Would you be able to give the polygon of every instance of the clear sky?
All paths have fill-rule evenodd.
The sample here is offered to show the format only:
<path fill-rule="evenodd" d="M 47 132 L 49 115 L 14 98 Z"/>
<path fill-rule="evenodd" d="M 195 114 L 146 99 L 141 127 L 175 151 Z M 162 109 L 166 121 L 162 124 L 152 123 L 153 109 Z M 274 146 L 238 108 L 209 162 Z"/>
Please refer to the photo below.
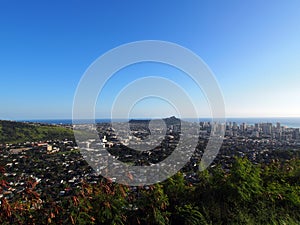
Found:
<path fill-rule="evenodd" d="M 91 63 L 107 51 L 119 45 L 134 41 L 145 40 L 161 40 L 173 42 L 188 48 L 200 56 L 215 74 L 224 96 L 227 116 L 236 117 L 300 116 L 300 1 L 255 0 L 243 1 L 200 1 L 163 1 L 159 0 L 139 1 L 103 1 L 30 1 L 0 0 L 0 119 L 44 119 L 71 118 L 74 93 L 82 75 Z M 148 64 L 134 68 L 125 68 L 123 72 L 132 77 L 127 79 L 115 77 L 99 97 L 97 108 L 98 116 L 107 117 L 112 96 L 134 77 L 148 67 L 151 75 L 163 73 L 165 77 L 176 76 L 175 80 L 189 90 L 192 98 L 198 104 L 201 116 L 209 116 L 208 105 L 201 107 L 204 96 L 193 88 L 191 82 L 173 69 L 157 66 L 151 69 Z M 148 115 L 147 111 L 157 109 L 166 110 L 171 106 L 165 106 L 161 100 L 148 100 L 135 107 L 133 115 L 142 117 Z M 100 100 L 103 94 L 105 100 Z"/>

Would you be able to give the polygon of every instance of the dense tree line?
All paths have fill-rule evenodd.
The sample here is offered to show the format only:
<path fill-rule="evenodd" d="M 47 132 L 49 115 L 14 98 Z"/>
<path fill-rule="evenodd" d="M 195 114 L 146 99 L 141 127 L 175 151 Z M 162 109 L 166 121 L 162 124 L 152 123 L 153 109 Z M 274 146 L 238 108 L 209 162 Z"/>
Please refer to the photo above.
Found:
<path fill-rule="evenodd" d="M 184 174 L 178 173 L 164 182 L 150 186 L 132 188 L 103 180 L 96 184 L 90 184 L 83 182 L 81 188 L 71 195 L 62 197 L 60 201 L 55 201 L 44 192 L 42 199 L 40 193 L 35 192 L 36 181 L 28 180 L 27 188 L 11 201 L 1 198 L 0 213 L 0 224 L 7 224 L 143 224 L 300 224 L 300 159 L 294 159 L 283 163 L 275 161 L 267 165 L 255 165 L 245 158 L 236 158 L 229 171 L 217 167 L 197 173 L 200 183 L 194 184 L 188 183 L 184 178 Z M 9 185 L 0 174 L 0 193 L 4 191 Z M 1 168 L 2 174 L 5 168 Z"/>

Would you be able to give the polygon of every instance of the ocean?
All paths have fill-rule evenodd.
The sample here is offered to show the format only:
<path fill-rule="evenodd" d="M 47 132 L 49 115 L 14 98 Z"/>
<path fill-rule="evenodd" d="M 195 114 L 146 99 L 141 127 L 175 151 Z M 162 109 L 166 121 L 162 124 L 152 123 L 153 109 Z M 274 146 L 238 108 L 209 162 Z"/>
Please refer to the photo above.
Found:
<path fill-rule="evenodd" d="M 244 123 L 248 124 L 263 123 L 271 123 L 275 125 L 278 121 L 281 125 L 281 126 L 285 126 L 293 128 L 300 128 L 300 117 L 289 117 L 291 118 L 283 117 L 274 118 L 276 117 L 272 118 L 227 118 L 226 121 L 229 122 L 235 122 L 239 124 Z M 27 122 L 34 122 L 52 124 L 72 124 L 72 119 L 49 119 L 45 120 L 22 120 L 20 121 Z M 96 119 L 96 122 L 99 123 L 109 122 L 112 120 L 108 119 Z M 200 118 L 199 121 L 207 122 L 211 121 L 211 118 Z M 123 119 L 118 119 L 117 122 L 122 122 L 127 121 L 129 120 Z M 189 121 L 196 121 L 196 119 L 194 119 L 189 118 L 185 120 Z M 85 123 L 85 120 L 82 120 L 81 123 Z"/>

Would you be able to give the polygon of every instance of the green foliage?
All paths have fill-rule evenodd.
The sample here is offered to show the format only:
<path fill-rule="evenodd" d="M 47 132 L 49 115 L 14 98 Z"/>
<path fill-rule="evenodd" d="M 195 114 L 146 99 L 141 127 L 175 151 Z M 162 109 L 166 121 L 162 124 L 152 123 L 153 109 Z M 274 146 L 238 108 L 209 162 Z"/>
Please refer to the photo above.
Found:
<path fill-rule="evenodd" d="M 233 201 L 249 202 L 258 197 L 262 192 L 262 181 L 260 175 L 261 172 L 259 167 L 254 165 L 250 161 L 245 158 L 236 158 L 235 163 L 234 163 L 229 177 L 227 183 L 230 190 L 231 197 L 233 197 Z"/>
<path fill-rule="evenodd" d="M 11 121 L 0 121 L 0 143 L 21 143 L 25 142 L 53 140 L 58 139 L 63 140 L 65 139 L 74 140 L 74 135 L 72 130 L 63 127 L 57 126 L 33 124 L 24 123 Z"/>
<path fill-rule="evenodd" d="M 190 204 L 186 204 L 188 205 L 181 206 L 177 206 L 175 207 L 175 211 L 173 214 L 174 219 L 173 221 L 174 225 L 176 223 L 184 225 L 207 225 L 209 224 L 206 220 L 205 218 L 199 210 L 199 208 L 194 206 Z"/>
<path fill-rule="evenodd" d="M 125 196 L 125 192 L 124 187 L 110 183 L 101 182 L 99 185 L 92 185 L 84 184 L 82 190 L 77 197 L 75 196 L 68 202 L 71 213 L 70 222 L 73 224 L 112 224 L 119 225 L 123 224 L 126 218 L 124 209 L 126 205 Z"/>
<path fill-rule="evenodd" d="M 169 205 L 168 196 L 164 192 L 162 184 L 156 184 L 147 188 L 142 188 L 142 187 L 138 189 L 138 194 L 136 198 L 133 203 L 137 207 L 137 211 L 131 214 L 131 218 L 132 224 L 140 223 L 145 224 L 150 224 L 163 225 L 169 223 L 169 213 L 167 210 L 167 206 Z"/>
<path fill-rule="evenodd" d="M 299 172 L 299 160 L 291 160 L 282 165 L 275 161 L 269 165 L 256 165 L 244 158 L 236 158 L 229 172 L 226 173 L 218 167 L 210 170 L 199 173 L 200 183 L 196 186 L 194 199 L 198 199 L 195 203 L 199 208 L 201 213 L 207 221 L 213 224 L 289 224 L 297 221 L 299 224 L 300 218 L 300 208 L 299 201 L 300 193 L 298 180 Z"/>
<path fill-rule="evenodd" d="M 140 224 L 151 224 L 155 225 L 174 224 L 203 225 L 212 224 L 263 224 L 269 225 L 300 224 L 300 212 L 299 159 L 294 159 L 283 164 L 276 162 L 266 165 L 256 165 L 244 158 L 236 158 L 229 171 L 225 171 L 220 167 L 212 168 L 202 172 L 198 172 L 199 183 L 192 185 L 186 182 L 182 173 L 178 173 L 164 182 L 150 186 L 132 188 L 104 181 L 97 184 L 91 184 L 83 183 L 79 190 L 72 195 L 63 197 L 58 201 L 43 197 L 48 201 L 42 201 L 41 196 L 34 192 L 34 188 L 36 184 L 32 181 L 28 181 L 28 188 L 22 192 L 17 200 L 10 202 L 4 198 L 0 198 L 0 224 L 129 224 L 133 225 Z M 10 186 L 2 179 L 6 179 L 0 174 L 0 194 Z M 4 169 L 0 168 L 3 174 Z"/>

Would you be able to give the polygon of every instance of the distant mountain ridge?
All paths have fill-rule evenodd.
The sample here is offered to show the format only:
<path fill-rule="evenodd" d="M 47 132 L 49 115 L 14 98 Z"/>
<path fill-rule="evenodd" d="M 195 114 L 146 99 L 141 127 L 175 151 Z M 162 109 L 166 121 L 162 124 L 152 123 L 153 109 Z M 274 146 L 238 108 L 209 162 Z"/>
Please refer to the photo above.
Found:
<path fill-rule="evenodd" d="M 181 120 L 180 119 L 175 117 L 176 116 L 172 116 L 167 118 L 161 119 L 165 121 L 165 123 L 169 125 L 180 124 Z M 133 119 L 129 120 L 129 123 L 148 123 L 152 120 L 148 119 Z M 154 121 L 157 119 L 153 119 Z"/>

